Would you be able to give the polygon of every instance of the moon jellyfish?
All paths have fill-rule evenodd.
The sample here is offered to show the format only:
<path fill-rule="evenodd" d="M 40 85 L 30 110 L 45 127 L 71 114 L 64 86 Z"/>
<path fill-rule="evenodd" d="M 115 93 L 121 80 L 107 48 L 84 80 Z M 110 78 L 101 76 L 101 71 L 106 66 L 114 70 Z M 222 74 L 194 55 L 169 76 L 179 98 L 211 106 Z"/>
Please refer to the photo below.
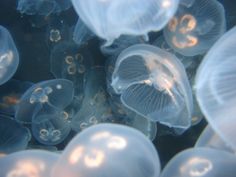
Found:
<path fill-rule="evenodd" d="M 26 150 L 18 152 L 5 156 L 2 158 L 0 158 L 0 167 L 1 165 L 0 176 L 3 177 L 46 177 L 50 176 L 51 170 L 56 162 L 58 160 L 59 156 L 58 154 L 46 151 L 38 150 Z"/>
<path fill-rule="evenodd" d="M 167 26 L 165 27 L 164 31 L 164 35 L 167 42 L 169 46 L 179 53 L 186 56 L 193 56 L 205 53 L 217 40 L 224 33 L 226 29 L 226 24 L 224 7 L 216 0 L 195 0 L 193 4 L 189 6 L 185 6 L 184 4 L 180 4 L 176 14 L 169 22 Z"/>
<path fill-rule="evenodd" d="M 216 134 L 212 128 L 208 125 L 201 134 L 198 139 L 196 143 L 195 142 L 195 147 L 206 147 L 210 148 L 217 149 L 233 153 L 235 152 Z"/>
<path fill-rule="evenodd" d="M 68 119 L 68 114 L 63 110 L 72 102 L 74 94 L 73 84 L 71 81 L 63 79 L 55 79 L 41 82 L 34 85 L 26 91 L 24 95 L 22 96 L 18 105 L 15 117 L 18 122 L 26 123 L 31 124 L 32 131 L 35 138 L 41 143 L 49 145 L 59 144 L 61 142 L 66 138 L 70 131 L 70 122 Z"/>
<path fill-rule="evenodd" d="M 20 98 L 28 88 L 32 86 L 33 84 L 29 82 L 22 81 L 11 79 L 13 80 L 10 80 L 6 83 L 0 87 L 0 112 L 11 116 L 15 115 L 16 107 L 20 100 Z"/>
<path fill-rule="evenodd" d="M 80 133 L 68 144 L 55 166 L 52 173 L 52 177 L 65 177 L 63 176 L 77 177 L 81 176 L 86 177 L 105 176 L 104 177 L 110 176 L 117 177 L 142 177 L 146 176 L 151 177 L 155 177 L 159 176 L 160 170 L 160 166 L 159 157 L 157 152 L 151 141 L 138 131 L 132 128 L 125 126 L 114 124 L 99 124 L 88 128 Z"/>
<path fill-rule="evenodd" d="M 72 42 L 67 41 L 57 44 L 52 50 L 50 59 L 51 61 L 50 65 L 51 71 L 56 78 L 62 78 L 67 79 L 73 82 L 75 91 L 74 95 L 78 103 L 78 105 L 80 105 L 84 94 L 83 87 L 84 89 L 84 75 L 87 70 L 93 65 L 93 58 L 90 52 L 87 48 L 83 47 L 79 47 L 79 46 Z"/>
<path fill-rule="evenodd" d="M 82 130 L 92 125 L 100 123 L 106 121 L 106 118 L 110 116 L 111 112 L 108 102 L 108 96 L 106 92 L 105 71 L 106 70 L 102 67 L 93 67 L 86 73 L 85 78 L 85 86 L 84 88 L 85 92 L 84 99 L 83 99 L 81 107 L 77 114 L 73 117 L 71 125 L 73 130 L 77 131 L 77 132 Z"/>
<path fill-rule="evenodd" d="M 0 85 L 1 85 L 8 81 L 15 73 L 17 69 L 19 62 L 19 57 L 17 49 L 11 35 L 7 29 L 0 25 Z"/>
<path fill-rule="evenodd" d="M 236 164 L 236 159 L 235 155 L 230 153 L 218 150 L 206 148 L 192 148 L 194 149 L 189 149 L 179 153 L 170 160 L 163 170 L 160 176 L 161 177 L 216 177 L 220 177 L 225 176 L 230 177 L 234 177 L 236 172 L 235 166 Z"/>
<path fill-rule="evenodd" d="M 165 26 L 176 11 L 180 0 L 149 0 L 148 2 L 145 0 L 138 0 L 140 1 L 133 0 L 129 1 L 123 0 L 108 1 L 106 0 L 72 0 L 72 3 L 76 11 L 81 19 L 88 27 L 93 33 L 107 41 L 106 46 L 110 45 L 117 38 L 121 35 L 143 35 L 147 36 L 147 33 L 151 31 L 156 31 L 160 30 Z"/>
<path fill-rule="evenodd" d="M 141 44 L 139 45 L 135 45 L 124 50 L 119 56 L 116 62 L 114 71 L 112 75 L 112 82 L 111 84 L 116 94 L 120 95 L 122 104 L 131 110 L 153 121 L 157 122 L 157 121 L 170 127 L 182 128 L 186 129 L 190 126 L 192 107 L 192 97 L 191 90 L 184 68 L 177 58 L 164 50 L 148 45 Z"/>
<path fill-rule="evenodd" d="M 80 17 L 77 21 L 77 22 L 74 29 L 73 35 L 73 39 L 75 43 L 79 46 L 87 44 L 88 41 L 94 37 L 95 37 L 95 36 L 81 20 Z"/>
<path fill-rule="evenodd" d="M 234 47 L 236 44 L 235 37 L 236 39 L 236 26 L 228 32 L 223 35 L 212 47 L 204 58 L 197 71 L 195 89 L 196 87 L 196 96 L 200 107 L 202 111 L 210 125 L 217 134 L 228 144 L 235 150 L 236 148 L 235 130 L 236 124 L 235 114 L 236 96 L 235 92 L 236 86 L 234 83 L 236 83 L 236 53 Z"/>
<path fill-rule="evenodd" d="M 0 142 L 0 153 L 10 153 L 21 150 L 26 149 L 27 145 L 31 138 L 31 135 L 29 130 L 21 125 L 20 123 L 16 122 L 13 118 L 1 115 L 0 118 L 0 135 L 1 133 Z"/>
<path fill-rule="evenodd" d="M 65 0 L 18 0 L 17 9 L 20 13 L 30 15 L 43 15 L 47 16 L 53 13 L 59 13 L 68 9 L 71 7 L 71 1 Z"/>

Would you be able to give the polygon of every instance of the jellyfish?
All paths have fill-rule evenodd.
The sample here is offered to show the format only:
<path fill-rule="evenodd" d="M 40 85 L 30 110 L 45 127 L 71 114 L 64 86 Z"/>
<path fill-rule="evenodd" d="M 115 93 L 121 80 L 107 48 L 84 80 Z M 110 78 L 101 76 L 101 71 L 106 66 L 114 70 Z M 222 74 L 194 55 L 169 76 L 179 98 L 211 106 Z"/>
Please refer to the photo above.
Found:
<path fill-rule="evenodd" d="M 17 9 L 20 13 L 30 15 L 43 15 L 47 16 L 53 13 L 59 13 L 68 9 L 71 7 L 71 2 L 67 0 L 29 0 L 18 0 Z"/>
<path fill-rule="evenodd" d="M 32 132 L 34 137 L 41 143 L 49 145 L 53 145 L 58 144 L 64 140 L 68 135 L 71 129 L 70 126 L 70 122 L 68 119 L 68 114 L 63 110 L 72 102 L 74 94 L 73 84 L 71 81 L 63 79 L 55 79 L 41 82 L 36 84 L 29 88 L 21 98 L 17 108 L 15 117 L 17 121 L 31 125 Z"/>
<path fill-rule="evenodd" d="M 150 45 L 140 44 L 129 47 L 120 54 L 116 61 L 114 72 L 113 71 L 111 85 L 113 88 L 115 93 L 119 95 L 123 105 L 141 115 L 153 121 L 157 122 L 157 121 L 170 127 L 176 127 L 187 129 L 190 125 L 190 121 L 192 110 L 192 95 L 190 86 L 184 68 L 175 56 L 159 48 Z"/>
<path fill-rule="evenodd" d="M 118 177 L 142 177 L 146 176 L 151 177 L 155 177 L 159 176 L 160 170 L 160 163 L 158 154 L 154 146 L 148 138 L 138 131 L 132 128 L 126 126 L 114 124 L 99 124 L 90 127 L 78 134 L 67 146 L 61 155 L 52 172 L 52 177 L 60 177 L 64 176 L 77 177 L 81 176 L 86 177 L 104 176 L 105 177 L 109 176 Z"/>
<path fill-rule="evenodd" d="M 220 150 L 225 151 L 232 153 L 235 153 L 235 151 L 228 145 L 223 141 L 222 140 L 214 131 L 209 125 L 207 125 L 199 137 L 195 145 L 196 148 L 201 147 L 206 147 Z"/>
<path fill-rule="evenodd" d="M 186 6 L 186 3 L 181 3 L 174 17 L 170 20 L 168 24 L 164 29 L 164 36 L 168 45 L 172 48 L 177 52 L 185 56 L 193 56 L 205 53 L 219 38 L 225 32 L 226 28 L 226 24 L 224 7 L 216 0 L 196 0 L 191 4 Z"/>
<path fill-rule="evenodd" d="M 24 151 L 16 152 L 9 155 L 5 156 L 2 158 L 0 158 L 0 164 L 1 168 L 0 172 L 0 176 L 5 177 L 49 177 L 53 166 L 59 158 L 59 155 L 55 153 L 47 151 L 37 150 L 26 150 Z"/>
<path fill-rule="evenodd" d="M 236 45 L 236 41 L 234 40 L 236 36 L 236 26 L 226 33 L 216 42 L 205 56 L 198 69 L 195 80 L 196 97 L 202 112 L 206 118 L 208 122 L 212 128 L 222 139 L 224 141 L 235 150 L 236 149 L 235 128 L 236 124 L 235 113 L 236 96 L 235 92 L 236 88 L 234 83 L 236 83 L 236 66 L 235 62 L 236 54 L 234 47 Z"/>
<path fill-rule="evenodd" d="M 7 115 L 11 116 L 15 115 L 16 109 L 16 107 L 20 100 L 20 98 L 24 93 L 27 89 L 33 85 L 31 82 L 23 81 L 21 81 L 12 79 L 0 87 L 0 112 Z"/>
<path fill-rule="evenodd" d="M 2 26 L 0 26 L 0 85 L 1 85 L 8 81 L 15 73 L 17 69 L 19 62 L 19 57 L 17 49 L 11 35 L 7 29 Z"/>
<path fill-rule="evenodd" d="M 147 33 L 151 31 L 156 31 L 161 30 L 165 26 L 176 11 L 180 0 L 151 0 L 147 2 L 146 0 L 140 0 L 138 1 L 134 0 L 130 1 L 120 0 L 113 1 L 101 0 L 90 0 L 86 1 L 80 0 L 72 0 L 72 3 L 76 11 L 81 19 L 88 27 L 91 31 L 101 38 L 106 40 L 106 46 L 109 46 L 116 39 L 121 35 L 143 35 L 147 38 Z"/>
<path fill-rule="evenodd" d="M 105 71 L 104 67 L 100 67 L 98 66 L 90 69 L 85 75 L 85 86 L 84 88 L 85 92 L 81 107 L 77 114 L 73 117 L 71 125 L 73 130 L 78 132 L 92 125 L 97 124 L 103 122 L 105 122 L 107 117 L 111 116 L 111 111 L 108 102 L 108 96 L 106 92 Z"/>
<path fill-rule="evenodd" d="M 160 176 L 161 177 L 216 177 L 220 177 L 225 176 L 230 177 L 234 177 L 236 172 L 235 166 L 236 164 L 236 159 L 235 155 L 224 151 L 207 148 L 191 148 L 193 149 L 188 149 L 183 151 L 179 153 L 170 160 L 163 170 Z"/>
<path fill-rule="evenodd" d="M 84 94 L 83 90 L 84 86 L 84 77 L 85 73 L 89 68 L 93 66 L 93 57 L 88 49 L 84 47 L 80 47 L 74 43 L 72 42 L 66 41 L 64 42 L 58 43 L 53 49 L 51 53 L 50 62 L 50 66 L 52 74 L 57 78 L 62 78 L 67 79 L 73 82 L 75 91 L 74 95 L 75 95 L 76 100 L 74 100 L 78 102 L 78 105 L 80 105 Z"/>
<path fill-rule="evenodd" d="M 30 141 L 31 137 L 30 131 L 12 118 L 7 116 L 1 115 L 0 116 L 0 135 L 1 133 L 0 142 L 0 153 L 10 153 L 26 149 L 29 141 Z"/>
<path fill-rule="evenodd" d="M 74 28 L 73 35 L 73 39 L 75 43 L 79 46 L 84 45 L 86 45 L 89 40 L 95 37 L 95 33 L 94 35 L 87 26 L 82 22 L 80 18 L 77 21 L 77 22 Z"/>

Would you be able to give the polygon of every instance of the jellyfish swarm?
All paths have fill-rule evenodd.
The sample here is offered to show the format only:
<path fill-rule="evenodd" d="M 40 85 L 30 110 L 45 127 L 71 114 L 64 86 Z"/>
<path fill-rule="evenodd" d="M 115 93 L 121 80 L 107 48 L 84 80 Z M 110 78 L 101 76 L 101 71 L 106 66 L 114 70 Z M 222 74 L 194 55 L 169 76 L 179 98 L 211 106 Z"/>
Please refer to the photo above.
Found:
<path fill-rule="evenodd" d="M 106 92 L 105 71 L 104 67 L 92 67 L 85 75 L 85 84 L 84 89 L 85 91 L 84 96 L 81 107 L 77 114 L 73 117 L 71 125 L 73 130 L 78 132 L 92 125 L 106 121 L 106 118 L 110 116 L 111 112 L 108 102 L 108 96 Z"/>
<path fill-rule="evenodd" d="M 150 45 L 139 44 L 128 48 L 121 53 L 117 59 L 112 77 L 112 81 L 111 85 L 116 93 L 121 95 L 121 101 L 123 105 L 141 115 L 153 121 L 157 121 L 170 127 L 176 127 L 185 129 L 189 127 L 191 118 L 192 108 L 192 97 L 191 90 L 184 68 L 176 57 L 161 49 Z"/>
<path fill-rule="evenodd" d="M 40 143 L 49 145 L 53 145 L 58 144 L 64 140 L 68 135 L 71 129 L 70 127 L 70 123 L 67 118 L 68 118 L 68 114 L 64 110 L 71 102 L 73 100 L 74 92 L 73 84 L 71 81 L 63 79 L 55 79 L 41 82 L 36 84 L 29 88 L 21 98 L 17 108 L 15 117 L 18 122 L 31 124 L 31 127 L 33 135 Z"/>
<path fill-rule="evenodd" d="M 0 25 L 0 85 L 1 85 L 8 81 L 15 73 L 17 69 L 19 62 L 19 57 L 17 49 L 11 35 L 7 29 Z"/>
<path fill-rule="evenodd" d="M 37 150 L 27 150 L 23 151 L 17 152 L 0 158 L 0 167 L 1 165 L 0 176 L 3 177 L 49 177 L 53 166 L 55 164 L 59 157 L 59 155 L 55 153 L 47 151 Z"/>
<path fill-rule="evenodd" d="M 17 9 L 20 13 L 30 15 L 35 15 L 35 14 L 39 15 L 43 15 L 47 16 L 53 13 L 59 13 L 68 9 L 71 7 L 71 1 L 65 0 L 18 0 Z"/>
<path fill-rule="evenodd" d="M 228 32 L 223 35 L 212 47 L 204 58 L 197 71 L 195 82 L 196 94 L 197 100 L 202 111 L 210 125 L 217 134 L 228 144 L 235 150 L 236 148 L 235 130 L 236 124 L 235 114 L 236 96 L 236 84 L 236 54 L 234 46 L 236 45 L 236 26 Z"/>
<path fill-rule="evenodd" d="M 12 116 L 14 116 L 15 115 L 16 107 L 20 100 L 20 98 L 24 93 L 27 89 L 33 85 L 33 83 L 25 81 L 21 81 L 12 79 L 6 83 L 0 86 L 0 112 L 7 115 Z"/>
<path fill-rule="evenodd" d="M 214 0 L 195 0 L 190 6 L 186 6 L 181 3 L 179 7 L 175 16 L 171 19 L 167 25 L 164 30 L 164 35 L 167 42 L 169 46 L 179 53 L 186 56 L 192 56 L 205 53 L 217 40 L 225 32 L 226 26 L 225 13 L 224 8 L 218 1 Z"/>
<path fill-rule="evenodd" d="M 16 122 L 13 118 L 6 116 L 1 115 L 0 118 L 0 135 L 1 133 L 0 142 L 0 153 L 10 153 L 21 150 L 26 149 L 27 145 L 31 138 L 31 135 L 29 130 L 21 125 L 20 123 Z"/>
<path fill-rule="evenodd" d="M 76 11 L 81 19 L 88 27 L 93 33 L 107 41 L 106 46 L 110 45 L 117 38 L 122 34 L 127 35 L 147 35 L 148 32 L 152 31 L 156 31 L 161 29 L 165 26 L 176 11 L 180 0 L 148 0 L 150 1 L 142 0 L 128 0 L 130 1 L 122 0 L 115 0 L 111 1 L 107 0 L 72 0 L 72 3 Z"/>
<path fill-rule="evenodd" d="M 194 149 L 189 149 L 179 153 L 170 160 L 163 170 L 160 176 L 161 177 L 216 177 L 220 177 L 225 176 L 230 177 L 234 177 L 236 172 L 235 166 L 236 164 L 236 159 L 235 155 L 224 151 L 207 148 L 192 148 Z"/>
<path fill-rule="evenodd" d="M 159 157 L 155 148 L 149 139 L 148 139 L 140 132 L 132 128 L 125 126 L 114 124 L 99 124 L 90 127 L 78 134 L 67 146 L 60 157 L 53 170 L 52 177 L 65 177 L 63 176 L 77 177 L 81 176 L 86 177 L 91 177 L 102 176 L 106 177 L 110 176 L 117 177 L 155 177 L 159 176 L 160 170 L 160 166 Z"/>

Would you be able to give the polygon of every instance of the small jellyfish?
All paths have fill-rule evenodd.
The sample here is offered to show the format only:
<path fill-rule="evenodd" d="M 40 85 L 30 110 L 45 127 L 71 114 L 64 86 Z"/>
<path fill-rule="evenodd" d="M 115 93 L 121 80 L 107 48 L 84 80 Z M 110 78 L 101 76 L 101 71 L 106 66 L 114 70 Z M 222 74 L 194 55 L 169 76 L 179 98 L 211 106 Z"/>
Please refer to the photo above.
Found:
<path fill-rule="evenodd" d="M 116 62 L 114 71 L 112 75 L 112 80 L 111 84 L 116 94 L 120 95 L 122 104 L 133 111 L 153 121 L 157 122 L 157 121 L 170 127 L 187 128 L 190 126 L 190 119 L 192 111 L 192 97 L 191 90 L 184 68 L 177 58 L 169 53 L 159 48 L 150 45 L 140 44 L 129 47 L 120 54 Z"/>
<path fill-rule="evenodd" d="M 86 74 L 85 77 L 85 84 L 84 91 L 85 89 L 84 98 L 81 107 L 77 114 L 73 117 L 71 125 L 73 130 L 77 132 L 82 130 L 92 125 L 100 123 L 106 120 L 106 117 L 110 116 L 110 108 L 108 102 L 108 95 L 106 91 L 105 72 L 105 71 L 104 67 L 97 67 L 99 66 L 91 68 Z"/>
<path fill-rule="evenodd" d="M 71 2 L 67 0 L 18 0 L 17 9 L 20 13 L 30 15 L 43 15 L 47 16 L 53 13 L 59 13 L 68 9 L 71 7 Z"/>
<path fill-rule="evenodd" d="M 13 80 L 10 80 L 6 83 L 0 87 L 0 112 L 7 115 L 11 116 L 15 115 L 16 109 L 16 107 L 20 100 L 20 98 L 28 88 L 30 88 L 33 84 L 33 83 L 22 81 L 11 79 Z"/>
<path fill-rule="evenodd" d="M 51 53 L 50 62 L 50 66 L 52 74 L 57 78 L 62 78 L 67 79 L 73 82 L 75 91 L 74 95 L 79 97 L 79 96 L 85 94 L 83 93 L 84 81 L 84 75 L 87 70 L 93 65 L 93 57 L 88 49 L 82 46 L 80 47 L 74 43 L 70 41 L 63 41 L 65 42 L 58 43 L 53 49 Z"/>
<path fill-rule="evenodd" d="M 84 177 L 108 176 L 119 177 L 155 177 L 159 176 L 160 170 L 160 163 L 158 154 L 154 146 L 149 139 L 144 136 L 143 134 L 136 130 L 127 126 L 112 124 L 99 124 L 88 128 L 76 136 L 67 146 L 61 155 L 52 172 L 52 177 L 62 177 L 66 176 L 77 177 L 83 176 Z"/>
<path fill-rule="evenodd" d="M 212 47 L 205 56 L 198 69 L 196 74 L 195 83 L 196 97 L 202 112 L 206 118 L 208 122 L 215 132 L 228 144 L 235 150 L 236 148 L 235 130 L 236 124 L 235 114 L 236 96 L 236 84 L 236 62 L 235 64 L 236 53 L 234 47 L 236 44 L 235 37 L 236 39 L 236 26 L 222 36 Z"/>
<path fill-rule="evenodd" d="M 73 37 L 74 42 L 79 46 L 84 45 L 86 45 L 89 40 L 95 37 L 95 33 L 94 35 L 88 28 L 81 20 L 80 17 L 77 21 L 77 22 L 74 28 Z"/>
<path fill-rule="evenodd" d="M 76 11 L 81 19 L 88 27 L 91 31 L 101 38 L 106 40 L 106 46 L 110 45 L 116 39 L 121 35 L 143 35 L 147 37 L 147 33 L 151 31 L 156 31 L 160 30 L 165 26 L 176 11 L 180 0 L 148 0 L 150 1 L 142 0 L 133 0 L 129 1 L 123 0 L 107 1 L 109 0 L 72 0 L 72 3 Z"/>
<path fill-rule="evenodd" d="M 51 172 L 51 170 L 56 162 L 59 158 L 59 155 L 55 153 L 47 151 L 37 150 L 26 150 L 18 152 L 5 156 L 2 158 L 0 158 L 0 167 L 1 165 L 0 176 L 3 177 L 49 177 Z"/>
<path fill-rule="evenodd" d="M 216 0 L 196 0 L 191 4 L 186 6 L 183 2 L 179 7 L 175 16 L 171 19 L 167 25 L 164 30 L 164 36 L 168 45 L 172 48 L 177 52 L 185 56 L 193 56 L 205 53 L 217 40 L 224 33 L 226 29 L 226 24 L 224 7 Z"/>
<path fill-rule="evenodd" d="M 225 176 L 230 177 L 234 177 L 236 172 L 235 166 L 236 164 L 236 159 L 235 155 L 224 151 L 207 148 L 193 148 L 181 152 L 179 153 L 170 160 L 163 170 L 160 176 L 161 177 L 220 177 Z"/>
<path fill-rule="evenodd" d="M 1 115 L 0 118 L 0 135 L 1 133 L 0 140 L 0 153 L 10 153 L 26 149 L 27 145 L 31 138 L 31 135 L 29 130 L 21 125 L 20 123 L 16 122 L 13 118 L 6 116 Z"/>
<path fill-rule="evenodd" d="M 19 57 L 17 49 L 11 35 L 7 29 L 2 26 L 0 26 L 0 85 L 1 85 L 8 81 L 15 73 L 17 69 L 19 62 Z"/>
<path fill-rule="evenodd" d="M 209 125 L 207 125 L 199 137 L 196 143 L 195 142 L 195 147 L 206 147 L 220 150 L 225 151 L 232 153 L 235 153 L 235 151 L 228 145 L 223 141 L 222 140 L 214 131 Z"/>
<path fill-rule="evenodd" d="M 35 115 L 41 108 L 42 110 L 43 104 L 45 104 L 54 107 L 55 107 L 60 110 L 62 110 L 67 106 L 69 105 L 73 98 L 74 93 L 73 88 L 73 84 L 71 81 L 64 79 L 55 79 L 53 80 L 49 80 L 40 82 L 36 84 L 35 84 L 26 91 L 22 96 L 16 110 L 16 114 L 15 117 L 17 121 L 24 123 L 31 123 L 33 115 Z"/>

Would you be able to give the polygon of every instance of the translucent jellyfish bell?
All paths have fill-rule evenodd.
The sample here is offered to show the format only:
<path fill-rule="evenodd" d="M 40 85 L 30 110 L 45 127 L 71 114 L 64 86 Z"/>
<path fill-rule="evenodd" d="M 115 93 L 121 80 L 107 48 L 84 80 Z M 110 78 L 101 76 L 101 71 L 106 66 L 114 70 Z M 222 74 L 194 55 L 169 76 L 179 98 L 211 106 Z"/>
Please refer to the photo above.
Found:
<path fill-rule="evenodd" d="M 171 19 L 167 25 L 164 30 L 164 35 L 167 42 L 169 46 L 179 53 L 186 56 L 192 56 L 205 53 L 217 40 L 224 33 L 226 29 L 226 24 L 224 7 L 216 0 L 196 0 L 191 4 L 186 3 L 185 5 L 180 3 L 180 5 L 175 16 Z M 186 0 L 183 2 L 187 2 Z"/>
<path fill-rule="evenodd" d="M 51 14 L 52 13 L 59 13 L 62 11 L 66 10 L 71 7 L 71 2 L 67 0 L 18 0 L 17 9 L 19 11 L 28 15 L 36 15 L 34 14 L 40 15 L 44 15 L 46 16 Z"/>
<path fill-rule="evenodd" d="M 156 31 L 161 29 L 165 26 L 176 11 L 180 0 L 148 0 L 150 1 L 142 0 L 128 0 L 130 1 L 122 0 L 115 0 L 111 1 L 107 0 L 72 0 L 73 6 L 83 22 L 97 35 L 102 38 L 106 40 L 108 45 L 112 43 L 114 39 L 118 38 L 121 34 L 128 35 L 147 35 L 148 32 L 152 31 Z"/>
<path fill-rule="evenodd" d="M 204 58 L 198 69 L 195 81 L 196 95 L 199 105 L 202 111 L 210 125 L 217 134 L 228 144 L 235 150 L 236 148 L 235 130 L 236 122 L 235 116 L 236 94 L 235 92 L 236 88 L 236 62 L 235 64 L 236 57 L 236 53 L 234 47 L 236 44 L 235 37 L 236 39 L 236 26 L 222 36 L 212 47 Z"/>
<path fill-rule="evenodd" d="M 82 176 L 85 177 L 109 176 L 118 177 L 155 177 L 159 176 L 160 170 L 160 166 L 159 157 L 155 148 L 151 141 L 138 131 L 132 128 L 125 126 L 113 124 L 99 124 L 88 128 L 76 136 L 66 147 L 52 172 L 52 177 L 65 177 L 63 176 L 78 177 Z"/>
<path fill-rule="evenodd" d="M 230 177 L 234 177 L 236 172 L 235 166 L 236 164 L 236 159 L 235 155 L 230 153 L 218 150 L 206 148 L 192 148 L 194 149 L 189 149 L 179 153 L 170 160 L 163 170 L 160 176 L 161 177 L 220 177 L 225 176 Z"/>
<path fill-rule="evenodd" d="M 21 150 L 26 149 L 27 145 L 31 138 L 31 135 L 29 130 L 21 125 L 20 123 L 16 122 L 13 118 L 1 115 L 0 118 L 0 135 L 1 133 L 0 140 L 0 153 L 10 153 Z"/>
<path fill-rule="evenodd" d="M 190 126 L 190 120 L 192 109 L 192 99 L 191 90 L 184 68 L 177 58 L 169 53 L 159 48 L 149 45 L 144 45 L 140 44 L 128 48 L 121 53 L 117 59 L 114 71 L 112 75 L 112 82 L 111 84 L 116 94 L 120 94 L 122 103 L 128 108 L 154 121 L 159 121 L 159 122 L 172 127 L 186 128 Z"/>
<path fill-rule="evenodd" d="M 37 150 L 27 150 L 23 151 L 17 152 L 0 158 L 0 167 L 1 165 L 0 176 L 3 177 L 49 177 L 54 164 L 55 164 L 59 157 L 59 155 L 55 153 L 47 151 Z"/>
<path fill-rule="evenodd" d="M 13 76 L 17 69 L 19 62 L 19 57 L 17 49 L 11 35 L 7 29 L 2 26 L 0 26 L 0 85 L 1 85 L 6 82 Z"/>

